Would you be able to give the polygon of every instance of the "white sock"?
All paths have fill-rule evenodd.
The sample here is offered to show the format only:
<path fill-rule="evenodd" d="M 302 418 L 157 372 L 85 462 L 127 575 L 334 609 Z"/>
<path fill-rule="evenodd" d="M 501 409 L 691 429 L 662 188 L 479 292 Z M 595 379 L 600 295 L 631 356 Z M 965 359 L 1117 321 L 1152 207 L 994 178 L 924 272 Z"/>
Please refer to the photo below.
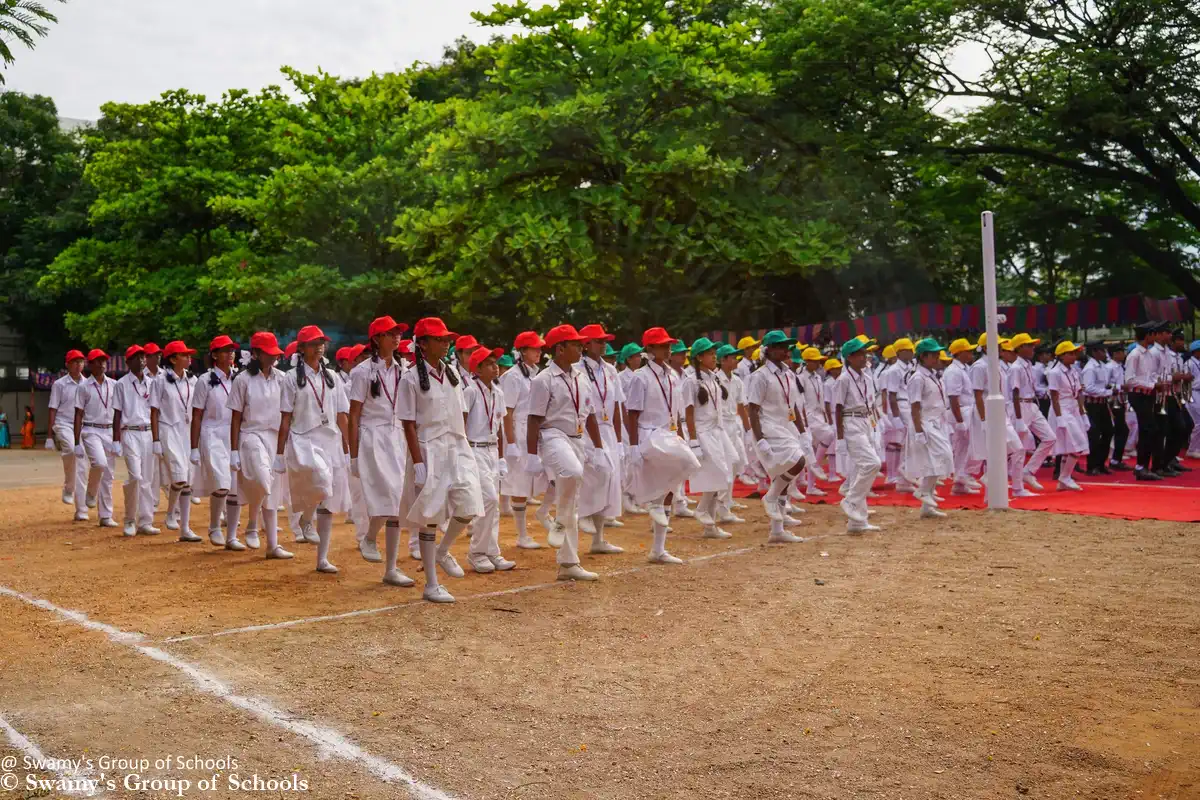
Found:
<path fill-rule="evenodd" d="M 319 508 L 316 517 L 316 526 L 319 539 L 317 554 L 317 562 L 319 566 L 328 562 L 328 557 L 331 541 L 333 522 L 333 515 L 327 511 Z"/>
<path fill-rule="evenodd" d="M 770 486 L 764 498 L 769 503 L 776 503 L 789 484 L 791 479 L 786 472 L 771 481 Z"/>
<path fill-rule="evenodd" d="M 436 567 L 437 557 L 437 544 L 436 540 L 437 532 L 436 526 L 431 526 L 419 532 L 419 547 L 424 568 L 426 585 L 427 590 L 438 586 Z"/>
<path fill-rule="evenodd" d="M 452 517 L 447 524 L 441 543 L 437 549 L 437 558 L 440 559 L 448 553 L 451 547 L 458 536 L 466 527 L 468 523 L 464 522 Z"/>
<path fill-rule="evenodd" d="M 769 536 L 776 536 L 784 533 L 784 525 L 782 520 L 770 520 Z"/>
<path fill-rule="evenodd" d="M 241 508 L 236 497 L 231 494 L 226 497 L 225 512 L 225 525 L 227 533 L 226 538 L 227 542 L 236 540 L 238 532 L 238 527 L 240 523 L 240 514 Z"/>
<path fill-rule="evenodd" d="M 666 526 L 662 526 L 654 522 L 653 527 L 653 537 L 651 553 L 652 556 L 662 555 L 666 550 L 666 543 L 667 535 Z"/>
<path fill-rule="evenodd" d="M 368 531 L 363 541 L 368 541 L 377 548 L 377 539 L 379 531 L 383 528 L 387 518 L 383 517 L 371 517 L 369 522 Z"/>
<path fill-rule="evenodd" d="M 389 572 L 397 569 L 397 562 L 399 554 L 401 535 L 398 520 L 394 519 L 386 519 L 385 540 L 386 553 L 385 564 L 385 571 Z"/>
<path fill-rule="evenodd" d="M 519 539 L 524 539 L 528 537 L 527 529 L 526 508 L 525 504 L 519 505 L 512 505 L 512 511 L 514 522 L 518 535 Z"/>
<path fill-rule="evenodd" d="M 168 517 L 169 517 L 178 510 L 178 504 L 180 495 L 182 490 L 177 489 L 172 486 L 169 490 L 168 504 L 166 512 Z"/>
<path fill-rule="evenodd" d="M 178 510 L 180 521 L 180 529 L 181 533 L 189 530 L 191 507 L 191 489 L 189 487 L 181 490 L 177 498 L 178 504 Z"/>
<path fill-rule="evenodd" d="M 223 526 L 223 517 L 225 501 L 225 496 L 210 496 L 210 531 L 220 530 Z"/>
<path fill-rule="evenodd" d="M 274 508 L 269 509 L 264 506 L 262 510 L 262 520 L 266 538 L 266 552 L 270 553 L 278 547 L 278 511 Z"/>
<path fill-rule="evenodd" d="M 590 517 L 594 527 L 595 532 L 592 536 L 594 546 L 604 542 L 604 514 L 595 514 Z"/>
<path fill-rule="evenodd" d="M 1078 459 L 1075 455 L 1064 455 L 1060 470 L 1060 481 L 1073 482 L 1073 472 Z"/>

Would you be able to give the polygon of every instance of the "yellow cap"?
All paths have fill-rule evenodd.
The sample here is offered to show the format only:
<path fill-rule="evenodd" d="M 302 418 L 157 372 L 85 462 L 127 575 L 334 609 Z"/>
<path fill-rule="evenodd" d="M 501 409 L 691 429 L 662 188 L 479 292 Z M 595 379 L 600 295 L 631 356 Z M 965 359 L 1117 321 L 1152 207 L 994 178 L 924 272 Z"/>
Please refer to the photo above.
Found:
<path fill-rule="evenodd" d="M 1002 337 L 998 339 L 998 341 L 1001 350 L 1008 351 L 1014 351 L 1011 343 L 1011 339 Z"/>
<path fill-rule="evenodd" d="M 980 334 L 976 347 L 981 348 L 985 348 L 987 344 L 987 336 L 986 332 Z"/>
<path fill-rule="evenodd" d="M 760 342 L 749 335 L 740 339 L 737 345 L 737 349 L 744 350 L 748 348 L 757 346 Z"/>
<path fill-rule="evenodd" d="M 1075 352 L 1083 349 L 1083 345 L 1076 345 L 1068 339 L 1058 344 L 1055 349 L 1055 355 L 1058 356 L 1068 352 Z"/>
<path fill-rule="evenodd" d="M 949 355 L 944 351 L 939 351 L 939 360 L 943 362 L 948 362 L 954 359 Z"/>
<path fill-rule="evenodd" d="M 825 362 L 824 367 L 825 371 L 829 371 L 833 369 L 840 368 L 844 365 L 836 358 L 831 358 Z"/>
<path fill-rule="evenodd" d="M 761 348 L 757 346 L 751 355 L 751 360 L 756 361 L 760 360 L 761 354 Z"/>
<path fill-rule="evenodd" d="M 802 359 L 806 361 L 821 361 L 825 360 L 825 356 L 815 347 L 806 347 L 801 354 Z"/>
<path fill-rule="evenodd" d="M 882 351 L 882 355 L 884 359 L 888 359 L 895 358 L 896 354 L 895 347 L 892 345 L 886 345 Z"/>
<path fill-rule="evenodd" d="M 1010 339 L 1011 346 L 1014 350 L 1023 345 L 1030 344 L 1037 345 L 1042 340 L 1031 337 L 1028 333 L 1022 332 L 1017 334 Z"/>
<path fill-rule="evenodd" d="M 974 349 L 970 342 L 964 338 L 960 338 L 951 342 L 949 349 L 951 355 L 956 355 L 961 352 L 968 351 Z"/>
<path fill-rule="evenodd" d="M 897 353 L 902 350 L 914 350 L 915 346 L 911 340 L 907 338 L 900 338 L 893 343 L 893 347 Z"/>

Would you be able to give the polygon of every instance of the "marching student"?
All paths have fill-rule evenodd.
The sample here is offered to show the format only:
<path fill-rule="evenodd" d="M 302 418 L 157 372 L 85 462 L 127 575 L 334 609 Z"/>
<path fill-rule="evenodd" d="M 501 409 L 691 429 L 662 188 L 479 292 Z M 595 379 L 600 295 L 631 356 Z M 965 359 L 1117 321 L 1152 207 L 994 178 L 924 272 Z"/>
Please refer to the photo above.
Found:
<path fill-rule="evenodd" d="M 846 477 L 840 490 L 843 497 L 840 505 L 848 520 L 846 529 L 852 533 L 879 530 L 879 526 L 870 523 L 867 498 L 881 465 L 875 438 L 878 419 L 875 404 L 876 391 L 873 377 L 867 369 L 867 345 L 858 339 L 851 339 L 842 345 L 841 352 L 845 367 L 835 381 L 833 394 L 834 418 L 837 439 L 836 450 L 838 466 Z"/>
<path fill-rule="evenodd" d="M 701 466 L 688 477 L 690 490 L 702 494 L 695 515 L 703 527 L 703 538 L 725 539 L 732 536 L 718 527 L 718 521 L 721 516 L 720 495 L 729 489 L 735 471 L 736 451 L 723 426 L 723 409 L 731 400 L 728 390 L 719 380 L 716 373 L 718 344 L 703 336 L 693 341 L 690 351 L 692 370 L 685 378 L 683 388 L 686 425 L 690 446 Z"/>
<path fill-rule="evenodd" d="M 157 457 L 150 472 L 150 483 L 149 496 L 151 503 L 151 516 L 157 510 L 160 492 L 167 492 L 168 502 L 165 518 L 165 526 L 170 530 L 178 530 L 178 493 L 170 490 L 171 481 L 167 471 L 167 465 L 163 459 Z M 154 342 L 148 342 L 142 345 L 143 351 L 144 373 L 152 383 L 164 377 L 167 369 L 161 365 L 164 358 L 162 349 Z"/>
<path fill-rule="evenodd" d="M 158 459 L 154 456 L 150 420 L 150 406 L 149 399 L 153 381 L 145 375 L 142 346 L 134 344 L 125 350 L 125 360 L 130 370 L 115 383 L 113 395 L 113 426 L 114 438 L 113 454 L 124 458 L 128 476 L 123 485 L 124 495 L 124 535 L 129 538 L 138 535 L 157 535 L 161 531 L 152 525 L 155 502 L 152 479 L 158 468 Z"/>
<path fill-rule="evenodd" d="M 1014 416 L 1014 426 L 1022 440 L 1025 451 L 1033 451 L 1023 467 L 1023 482 L 1034 490 L 1041 490 L 1042 486 L 1036 479 L 1036 472 L 1054 448 L 1055 432 L 1040 410 L 1036 393 L 1036 382 L 1032 360 L 1035 346 L 1041 342 L 1025 333 L 1018 333 L 1009 340 L 1009 349 L 1017 355 L 1010 363 L 1009 377 Z"/>
<path fill-rule="evenodd" d="M 408 454 L 400 512 L 401 519 L 419 526 L 419 544 L 425 576 L 424 599 L 436 603 L 454 603 L 454 598 L 438 581 L 436 569 L 439 564 L 450 577 L 463 578 L 463 571 L 449 551 L 454 541 L 472 520 L 484 511 L 476 461 L 466 437 L 462 389 L 457 371 L 443 361 L 455 336 L 439 318 L 423 318 L 417 322 L 414 331 L 416 365 L 401 377 L 399 408 Z M 438 526 L 445 524 L 445 530 L 440 546 L 436 538 Z"/>
<path fill-rule="evenodd" d="M 606 363 L 615 368 L 616 364 L 617 351 L 611 346 L 611 343 L 606 343 L 603 359 Z"/>
<path fill-rule="evenodd" d="M 351 474 L 357 477 L 363 492 L 365 511 L 370 522 L 359 544 L 360 552 L 366 561 L 385 564 L 383 583 L 403 587 L 413 586 L 416 582 L 397 568 L 402 535 L 399 516 L 406 459 L 406 445 L 402 432 L 398 406 L 401 380 L 404 368 L 397 355 L 401 335 L 409 328 L 388 315 L 374 319 L 368 329 L 370 357 L 352 369 L 349 396 L 349 412 L 348 435 L 351 459 Z M 378 554 L 377 537 L 381 528 L 385 530 L 386 558 Z"/>
<path fill-rule="evenodd" d="M 684 377 L 683 371 L 688 361 L 688 345 L 682 339 L 672 344 L 668 362 L 675 375 L 677 381 L 682 391 Z M 690 518 L 696 516 L 690 507 L 691 502 L 686 493 L 686 483 L 680 483 L 673 493 L 673 506 L 672 513 L 679 517 Z M 679 430 L 684 430 L 684 409 L 681 403 L 678 409 L 677 425 Z"/>
<path fill-rule="evenodd" d="M 1004 357 L 1016 357 L 1007 347 L 1009 340 L 999 336 L 997 342 L 1000 355 L 1000 393 L 1005 399 L 1006 413 L 1005 418 L 1007 466 L 1007 480 L 1014 497 L 1032 497 L 1037 495 L 1025 486 L 1022 477 L 1025 455 L 1024 446 L 1013 423 L 1012 394 L 1009 390 L 1009 367 Z M 972 418 L 971 443 L 971 462 L 985 466 L 987 459 L 986 412 L 985 400 L 988 390 L 987 332 L 980 334 L 977 346 L 981 352 L 970 368 L 972 390 L 975 398 L 975 412 Z M 980 484 L 986 479 L 986 473 Z"/>
<path fill-rule="evenodd" d="M 1087 351 L 1090 357 L 1082 372 L 1083 399 L 1087 418 L 1090 424 L 1087 431 L 1089 446 L 1086 469 L 1086 474 L 1091 476 L 1111 474 L 1107 466 L 1110 447 L 1114 433 L 1114 424 L 1112 407 L 1114 388 L 1111 382 L 1112 373 L 1108 361 L 1108 349 L 1104 343 L 1099 341 L 1088 344 Z"/>
<path fill-rule="evenodd" d="M 1130 423 L 1136 428 L 1136 418 L 1129 406 L 1125 375 L 1124 364 L 1127 353 L 1125 345 L 1121 343 L 1109 345 L 1108 382 L 1113 388 L 1111 407 L 1114 431 L 1111 459 L 1108 466 L 1111 471 L 1132 471 L 1131 467 L 1123 463 L 1131 432 Z"/>
<path fill-rule="evenodd" d="M 1167 444 L 1167 459 L 1168 467 L 1176 472 L 1190 472 L 1191 468 L 1184 466 L 1180 460 L 1191 440 L 1194 426 L 1187 407 L 1192 395 L 1192 377 L 1184 362 L 1185 340 L 1182 329 L 1167 331 L 1163 343 L 1166 348 L 1168 371 L 1172 384 L 1167 400 L 1170 433 Z"/>
<path fill-rule="evenodd" d="M 532 474 L 525 471 L 523 454 L 529 414 L 529 390 L 533 379 L 539 372 L 538 362 L 545 343 L 535 331 L 524 331 L 516 337 L 513 345 L 519 356 L 517 367 L 507 372 L 500 382 L 507 408 L 504 425 L 505 435 L 505 450 L 508 454 L 507 476 L 502 480 L 501 493 L 510 498 L 513 517 L 518 536 L 517 547 L 524 549 L 538 549 L 542 546 L 528 533 L 526 517 L 527 501 L 545 490 L 548 485 L 543 474 Z M 554 528 L 548 517 L 549 507 L 548 501 L 539 508 L 537 516 L 549 530 Z"/>
<path fill-rule="evenodd" d="M 761 344 L 765 357 L 765 365 L 752 373 L 746 387 L 746 403 L 758 458 L 770 480 L 769 488 L 762 498 L 763 505 L 771 522 L 768 543 L 804 541 L 786 531 L 785 492 L 805 466 L 804 450 L 801 441 L 804 428 L 798 409 L 800 391 L 794 375 L 785 362 L 795 341 L 779 330 L 772 330 L 765 335 Z"/>
<path fill-rule="evenodd" d="M 335 513 L 349 511 L 349 490 L 344 475 L 349 470 L 350 456 L 347 432 L 349 402 L 340 384 L 325 366 L 324 353 L 329 339 L 318 326 L 310 325 L 300 329 L 297 339 L 299 356 L 295 369 L 283 378 L 280 394 L 280 415 L 272 468 L 277 474 L 287 473 L 291 502 L 305 513 L 315 513 L 318 542 L 316 571 L 335 575 L 339 570 L 328 559 Z M 264 515 L 269 554 L 278 550 L 276 505 L 272 504 Z"/>
<path fill-rule="evenodd" d="M 622 398 L 628 397 L 630 386 L 637 371 L 644 365 L 644 348 L 634 341 L 623 346 L 617 357 L 619 380 Z M 630 447 L 626 436 L 621 447 L 622 455 L 622 476 L 623 512 L 633 515 L 647 514 L 646 509 L 633 502 L 631 494 L 631 487 L 633 479 L 634 466 L 628 452 Z"/>
<path fill-rule="evenodd" d="M 881 382 L 883 372 L 889 367 L 895 363 L 897 359 L 895 346 L 889 344 L 882 349 L 880 362 L 874 366 L 872 373 L 877 383 Z"/>
<path fill-rule="evenodd" d="M 78 386 L 75 397 L 73 430 L 74 452 L 77 459 L 86 458 L 90 466 L 85 496 L 96 498 L 100 527 L 119 527 L 113 518 L 112 486 L 116 452 L 113 440 L 113 398 L 116 383 L 106 376 L 108 355 L 99 348 L 88 352 L 87 363 L 90 377 Z"/>
<path fill-rule="evenodd" d="M 607 363 L 604 358 L 614 337 L 598 324 L 588 324 L 578 332 L 585 338 L 582 357 L 573 366 L 584 385 L 597 418 L 598 427 L 604 447 L 600 456 L 591 452 L 590 440 L 583 443 L 588 457 L 579 494 L 578 513 L 581 530 L 592 534 L 593 539 L 590 550 L 591 554 L 609 554 L 623 552 L 623 548 L 604 540 L 604 527 L 621 514 L 623 505 L 622 408 L 625 398 L 615 367 Z M 595 469 L 591 460 L 601 456 L 608 461 L 607 468 Z M 604 522 L 596 527 L 593 517 L 598 517 Z"/>
<path fill-rule="evenodd" d="M 908 461 L 906 471 L 921 481 L 913 495 L 922 501 L 920 518 L 941 518 L 947 515 L 938 509 L 936 486 L 939 480 L 954 473 L 954 456 L 946 421 L 947 404 L 946 391 L 936 370 L 943 348 L 935 339 L 927 338 L 919 341 L 915 348 L 918 365 L 908 383 L 906 395 L 909 399 L 912 429 L 906 454 Z"/>
<path fill-rule="evenodd" d="M 1056 363 L 1047 371 L 1052 407 L 1052 418 L 1057 435 L 1054 440 L 1054 454 L 1063 456 L 1058 483 L 1058 490 L 1082 491 L 1082 487 L 1074 480 L 1073 473 L 1077 460 L 1088 455 L 1089 449 L 1083 393 L 1080 377 L 1072 368 L 1083 348 L 1065 340 L 1055 347 Z"/>
<path fill-rule="evenodd" d="M 498 372 L 501 378 L 504 374 L 515 366 L 514 360 L 510 354 L 505 353 L 497 360 Z"/>
<path fill-rule="evenodd" d="M 885 452 L 887 484 L 894 484 L 899 492 L 912 493 L 916 487 L 908 476 L 904 474 L 903 464 L 909 425 L 909 400 L 907 396 L 907 385 L 915 369 L 914 358 L 914 345 L 910 338 L 901 338 L 892 343 L 898 360 L 882 373 L 882 389 L 886 398 L 883 405 L 886 423 L 883 433 Z"/>
<path fill-rule="evenodd" d="M 460 335 L 455 339 L 454 358 L 464 389 L 471 385 L 471 373 L 469 367 L 470 356 L 480 345 L 473 335 Z"/>
<path fill-rule="evenodd" d="M 825 411 L 825 419 L 833 431 L 833 442 L 827 450 L 827 462 L 830 467 L 828 474 L 835 480 L 845 476 L 841 468 L 849 465 L 846 461 L 839 462 L 836 455 L 836 433 L 835 418 L 836 400 L 835 396 L 836 381 L 843 369 L 843 365 L 841 361 L 835 358 L 827 358 L 822 366 L 823 377 L 822 382 L 822 401 Z"/>
<path fill-rule="evenodd" d="M 555 326 L 547 333 L 545 344 L 552 357 L 551 363 L 534 378 L 530 387 L 530 409 L 526 442 L 526 470 L 532 474 L 547 473 L 555 483 L 560 527 L 551 537 L 550 544 L 557 547 L 558 580 L 596 580 L 599 576 L 580 567 L 578 551 L 578 534 L 580 486 L 589 467 L 593 478 L 605 486 L 613 465 L 607 456 L 589 391 L 573 367 L 582 356 L 584 338 L 572 325 Z M 603 518 L 596 512 L 592 519 L 596 530 L 603 530 Z M 581 440 L 585 432 L 592 442 L 593 448 L 585 449 Z M 606 502 L 606 495 L 599 497 L 601 503 Z"/>
<path fill-rule="evenodd" d="M 744 336 L 738 341 L 737 348 L 742 355 L 735 372 L 745 385 L 750 375 L 755 369 L 760 342 L 751 336 Z"/>
<path fill-rule="evenodd" d="M 55 381 L 52 385 L 49 403 L 49 427 L 51 434 L 47 439 L 47 449 L 56 449 L 60 452 L 64 471 L 64 481 L 61 499 L 64 504 L 75 506 L 74 521 L 88 521 L 88 508 L 95 505 L 95 499 L 87 495 L 88 464 L 85 458 L 77 458 L 75 454 L 73 428 L 76 396 L 79 388 L 84 382 L 82 373 L 87 360 L 80 350 L 69 350 L 65 358 L 68 373 Z"/>
<path fill-rule="evenodd" d="M 179 513 L 178 529 L 180 542 L 199 542 L 203 540 L 190 529 L 192 465 L 190 461 L 193 387 L 197 380 L 187 373 L 196 350 L 188 348 L 183 341 L 171 341 L 162 351 L 165 367 L 160 378 L 153 382 L 149 401 L 153 453 L 166 469 L 171 501 L 168 508 L 168 515 L 175 506 Z"/>
<path fill-rule="evenodd" d="M 644 364 L 644 348 L 634 341 L 623 346 L 617 358 L 618 372 L 622 385 L 622 390 L 626 393 L 635 373 Z"/>
<path fill-rule="evenodd" d="M 971 432 L 975 405 L 970 368 L 974 360 L 973 347 L 967 339 L 959 338 L 950 343 L 949 351 L 952 361 L 942 374 L 943 386 L 949 406 L 949 420 L 952 425 L 949 433 L 954 464 L 952 494 L 959 495 L 979 495 L 979 486 L 971 475 Z"/>
<path fill-rule="evenodd" d="M 826 415 L 824 380 L 821 371 L 825 359 L 822 353 L 815 347 L 808 347 L 803 350 L 800 355 L 804 365 L 799 375 L 802 390 L 801 397 L 807 430 L 811 432 L 814 452 L 812 461 L 808 466 L 808 476 L 806 494 L 817 496 L 825 496 L 825 492 L 817 486 L 816 477 L 820 462 L 826 455 L 835 440 L 835 430 Z"/>
<path fill-rule="evenodd" d="M 498 384 L 498 358 L 504 353 L 501 348 L 490 349 L 477 344 L 471 352 L 468 368 L 473 378 L 465 390 L 466 436 L 474 456 L 479 477 L 483 509 L 483 513 L 470 522 L 470 545 L 468 561 L 477 574 L 511 570 L 517 565 L 502 556 L 499 543 L 499 483 L 507 473 L 502 433 L 504 416 L 506 412 L 502 388 Z"/>
<path fill-rule="evenodd" d="M 226 542 L 222 527 L 236 529 L 240 509 L 237 498 L 237 475 L 232 466 L 230 440 L 231 412 L 227 404 L 233 379 L 232 368 L 238 353 L 238 346 L 225 334 L 212 339 L 209 350 L 210 369 L 198 378 L 193 388 L 191 426 L 191 462 L 196 469 L 191 483 L 194 495 L 209 495 L 210 511 L 209 539 L 212 546 L 223 547 Z"/>
<path fill-rule="evenodd" d="M 653 537 L 649 560 L 653 563 L 680 564 L 682 560 L 666 552 L 666 541 L 669 518 L 667 509 L 672 505 L 672 494 L 700 465 L 689 446 L 679 435 L 678 421 L 683 402 L 681 387 L 668 363 L 671 344 L 678 342 L 661 326 L 644 331 L 641 344 L 650 353 L 650 360 L 636 372 L 627 394 L 625 423 L 630 447 L 628 452 L 634 471 L 631 492 L 636 503 L 650 503 L 648 510 L 653 524 Z"/>
<path fill-rule="evenodd" d="M 745 390 L 742 380 L 735 373 L 739 351 L 730 344 L 723 344 L 717 350 L 718 368 L 715 377 L 724 390 L 720 413 L 721 424 L 733 449 L 733 459 L 728 484 L 718 497 L 718 513 L 716 519 L 717 524 L 744 523 L 744 519 L 734 513 L 735 509 L 746 508 L 734 499 L 733 490 L 734 481 L 746 468 L 748 463 L 745 444 L 746 432 L 751 430 L 747 411 L 744 404 Z"/>

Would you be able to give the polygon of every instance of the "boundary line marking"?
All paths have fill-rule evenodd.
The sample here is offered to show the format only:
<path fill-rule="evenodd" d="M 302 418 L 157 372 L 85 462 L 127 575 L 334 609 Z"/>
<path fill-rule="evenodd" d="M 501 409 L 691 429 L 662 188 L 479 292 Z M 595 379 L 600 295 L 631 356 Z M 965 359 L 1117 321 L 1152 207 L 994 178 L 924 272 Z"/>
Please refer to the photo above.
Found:
<path fill-rule="evenodd" d="M 200 692 L 214 696 L 256 717 L 262 721 L 307 740 L 318 747 L 319 755 L 335 757 L 360 766 L 385 783 L 405 784 L 415 800 L 452 800 L 451 796 L 419 780 L 400 766 L 369 753 L 333 729 L 314 722 L 298 718 L 277 708 L 265 699 L 241 694 L 212 674 L 159 648 L 143 644 L 145 637 L 140 634 L 127 632 L 91 619 L 84 612 L 59 607 L 46 600 L 33 597 L 0 584 L 0 595 L 7 596 L 72 622 L 86 629 L 104 634 L 114 643 L 129 647 L 139 653 L 183 673 Z"/>
<path fill-rule="evenodd" d="M 68 772 L 55 769 L 42 768 L 38 771 L 53 772 L 59 776 L 59 780 L 68 782 L 65 787 L 56 786 L 55 789 L 65 795 L 75 797 L 94 797 L 102 795 L 103 791 L 99 789 L 99 780 L 87 777 L 92 770 L 77 770 L 73 768 Z M 56 760 L 48 758 L 34 742 L 14 728 L 4 716 L 0 713 L 0 728 L 4 731 L 11 746 L 20 751 L 41 766 Z M 18 767 L 24 770 L 24 762 L 4 771 L 14 775 L 18 774 Z M 76 784 L 85 782 L 92 787 L 85 789 Z M 12 791 L 17 791 L 25 787 L 20 783 Z"/>

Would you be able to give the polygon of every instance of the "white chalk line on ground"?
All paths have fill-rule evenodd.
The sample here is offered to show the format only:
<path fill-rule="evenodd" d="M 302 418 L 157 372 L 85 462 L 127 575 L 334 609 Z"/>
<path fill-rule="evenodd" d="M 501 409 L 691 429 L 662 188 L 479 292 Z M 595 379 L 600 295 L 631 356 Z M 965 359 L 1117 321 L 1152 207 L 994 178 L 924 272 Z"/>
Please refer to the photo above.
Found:
<path fill-rule="evenodd" d="M 11 769 L 6 767 L 4 772 L 19 776 L 27 775 L 31 772 L 54 772 L 58 777 L 49 788 L 40 783 L 32 787 L 36 790 L 49 789 L 64 795 L 74 797 L 97 797 L 104 793 L 98 788 L 99 780 L 88 777 L 93 770 L 73 767 L 66 770 L 56 768 L 69 760 L 65 759 L 49 759 L 35 743 L 12 726 L 4 716 L 0 713 L 0 728 L 4 731 L 11 746 L 22 753 L 30 761 L 21 761 Z M 17 786 L 6 786 L 0 787 L 6 790 L 31 788 L 23 778 Z"/>
<path fill-rule="evenodd" d="M 33 597 L 1 585 L 0 595 L 7 596 L 53 614 L 89 630 L 102 633 L 115 643 L 129 647 L 143 655 L 173 668 L 187 676 L 199 691 L 216 697 L 246 712 L 269 724 L 303 738 L 316 745 L 322 756 L 331 756 L 359 765 L 384 782 L 406 785 L 416 800 L 451 800 L 450 795 L 420 781 L 400 766 L 369 753 L 334 730 L 311 721 L 300 719 L 275 707 L 265 699 L 238 694 L 228 685 L 212 674 L 159 648 L 144 644 L 143 635 L 123 631 L 92 619 L 82 612 L 61 608 L 46 600 Z"/>

